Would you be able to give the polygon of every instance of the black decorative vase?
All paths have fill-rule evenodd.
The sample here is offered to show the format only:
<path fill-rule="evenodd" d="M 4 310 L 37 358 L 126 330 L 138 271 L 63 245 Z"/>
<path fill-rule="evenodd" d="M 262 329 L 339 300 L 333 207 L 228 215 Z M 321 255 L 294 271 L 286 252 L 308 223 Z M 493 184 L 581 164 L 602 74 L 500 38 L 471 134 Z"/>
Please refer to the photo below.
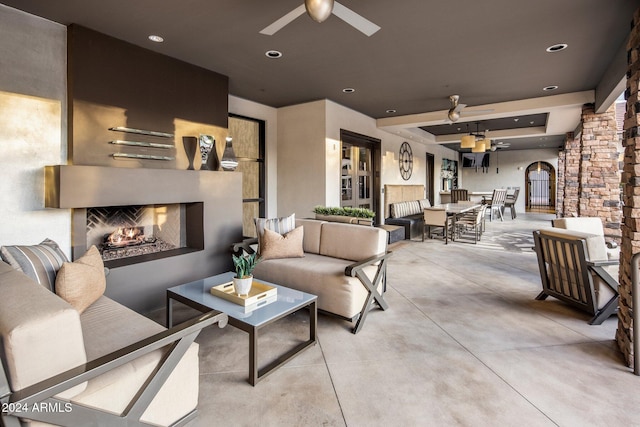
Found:
<path fill-rule="evenodd" d="M 193 136 L 185 136 L 181 139 L 183 140 L 183 145 L 189 164 L 187 170 L 194 170 L 194 161 L 197 148 L 198 142 L 197 138 Z"/>
<path fill-rule="evenodd" d="M 207 169 L 213 171 L 218 171 L 220 167 L 220 162 L 217 151 L 216 146 L 215 140 L 214 139 L 213 144 L 213 145 L 209 153 L 207 158 L 206 165 Z"/>

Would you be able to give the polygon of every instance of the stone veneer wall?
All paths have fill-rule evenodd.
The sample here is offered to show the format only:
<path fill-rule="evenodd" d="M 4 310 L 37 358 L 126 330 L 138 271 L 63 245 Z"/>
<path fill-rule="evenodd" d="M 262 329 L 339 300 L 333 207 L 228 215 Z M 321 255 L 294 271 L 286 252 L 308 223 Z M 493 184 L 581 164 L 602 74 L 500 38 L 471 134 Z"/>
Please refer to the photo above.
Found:
<path fill-rule="evenodd" d="M 583 107 L 580 132 L 575 138 L 572 133 L 568 133 L 565 142 L 565 150 L 561 153 L 559 162 L 558 203 L 558 215 L 566 217 L 575 216 L 598 217 L 602 219 L 607 239 L 620 242 L 621 234 L 620 225 L 622 214 L 620 207 L 620 184 L 617 143 L 618 139 L 614 104 L 604 113 L 596 114 L 592 104 L 588 104 Z"/>
<path fill-rule="evenodd" d="M 627 111 L 624 123 L 624 138 L 623 145 L 625 149 L 622 179 L 624 186 L 624 222 L 622 226 L 622 237 L 619 285 L 620 298 L 618 316 L 619 320 L 616 340 L 629 366 L 633 364 L 632 325 L 631 309 L 632 305 L 631 267 L 631 259 L 634 254 L 640 252 L 640 136 L 637 129 L 640 124 L 640 107 L 638 93 L 638 88 L 640 81 L 640 8 L 634 13 L 630 38 L 627 46 L 628 56 L 627 86 L 625 97 L 627 101 Z"/>
<path fill-rule="evenodd" d="M 599 217 L 603 220 L 605 235 L 608 239 L 620 243 L 621 233 L 620 225 L 622 216 L 622 212 L 620 208 L 620 183 L 617 142 L 618 138 L 614 103 L 606 112 L 599 114 L 595 113 L 593 105 L 589 104 L 583 107 L 582 118 L 580 169 L 580 188 L 578 206 L 579 216 L 592 217 Z"/>
<path fill-rule="evenodd" d="M 580 187 L 580 138 L 575 138 L 573 134 L 568 134 L 565 141 L 564 158 L 564 168 L 563 177 L 564 181 L 562 207 L 560 211 L 560 216 L 568 217 L 579 215 L 578 203 Z"/>
<path fill-rule="evenodd" d="M 565 175 L 566 161 L 566 153 L 564 149 L 558 153 L 557 181 L 556 206 L 556 214 L 559 218 L 563 211 L 565 189 L 566 185 Z M 565 140 L 565 146 L 569 138 L 573 138 L 573 134 L 567 133 Z"/>

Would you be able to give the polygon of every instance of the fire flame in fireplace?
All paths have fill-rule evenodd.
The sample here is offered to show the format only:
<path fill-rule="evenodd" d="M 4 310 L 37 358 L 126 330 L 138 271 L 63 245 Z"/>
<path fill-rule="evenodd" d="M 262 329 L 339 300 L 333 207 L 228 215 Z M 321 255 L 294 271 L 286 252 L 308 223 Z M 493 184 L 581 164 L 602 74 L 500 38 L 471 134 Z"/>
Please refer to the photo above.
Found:
<path fill-rule="evenodd" d="M 116 246 L 122 246 L 140 243 L 140 242 L 144 241 L 145 237 L 140 227 L 120 227 L 108 236 L 107 241 L 110 244 Z"/>

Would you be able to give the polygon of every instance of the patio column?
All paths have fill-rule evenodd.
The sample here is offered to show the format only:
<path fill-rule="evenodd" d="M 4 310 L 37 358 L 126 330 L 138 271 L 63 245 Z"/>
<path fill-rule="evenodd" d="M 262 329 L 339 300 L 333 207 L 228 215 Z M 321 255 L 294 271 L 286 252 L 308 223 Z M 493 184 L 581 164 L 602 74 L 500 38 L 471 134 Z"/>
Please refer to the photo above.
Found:
<path fill-rule="evenodd" d="M 618 329 L 616 335 L 617 343 L 629 366 L 633 364 L 632 323 L 630 311 L 632 307 L 631 284 L 631 259 L 634 254 L 640 252 L 640 136 L 638 131 L 640 123 L 640 106 L 638 92 L 638 88 L 640 81 L 640 8 L 634 15 L 629 42 L 627 46 L 628 56 L 627 87 L 625 94 L 627 102 L 627 111 L 625 116 L 623 144 L 625 148 L 622 182 L 624 183 L 624 221 L 622 227 L 622 238 L 619 283 L 620 299 L 618 317 Z"/>
<path fill-rule="evenodd" d="M 620 181 L 618 157 L 618 141 L 615 103 L 606 112 L 599 114 L 595 113 L 593 104 L 583 105 L 582 121 L 580 164 L 580 183 L 578 205 L 578 216 L 602 218 L 606 238 L 620 243 L 621 233 L 621 221 L 622 215 L 620 199 Z"/>

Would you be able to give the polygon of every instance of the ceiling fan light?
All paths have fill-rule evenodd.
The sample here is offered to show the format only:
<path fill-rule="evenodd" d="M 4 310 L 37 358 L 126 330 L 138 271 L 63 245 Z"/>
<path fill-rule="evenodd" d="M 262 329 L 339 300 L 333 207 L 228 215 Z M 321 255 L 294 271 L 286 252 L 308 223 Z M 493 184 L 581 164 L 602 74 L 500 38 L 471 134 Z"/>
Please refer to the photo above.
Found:
<path fill-rule="evenodd" d="M 474 147 L 471 149 L 472 153 L 484 153 L 486 150 L 486 144 L 485 146 L 486 140 L 482 140 L 476 142 Z"/>
<path fill-rule="evenodd" d="M 448 118 L 453 122 L 457 121 L 460 117 L 460 116 L 459 112 L 453 109 L 450 109 L 448 113 Z"/>
<path fill-rule="evenodd" d="M 321 23 L 325 21 L 332 13 L 334 4 L 334 0 L 305 0 L 305 7 L 308 14 L 315 22 Z"/>
<path fill-rule="evenodd" d="M 473 135 L 466 135 L 461 138 L 461 143 L 460 147 L 463 148 L 474 148 L 476 145 L 475 136 Z"/>

